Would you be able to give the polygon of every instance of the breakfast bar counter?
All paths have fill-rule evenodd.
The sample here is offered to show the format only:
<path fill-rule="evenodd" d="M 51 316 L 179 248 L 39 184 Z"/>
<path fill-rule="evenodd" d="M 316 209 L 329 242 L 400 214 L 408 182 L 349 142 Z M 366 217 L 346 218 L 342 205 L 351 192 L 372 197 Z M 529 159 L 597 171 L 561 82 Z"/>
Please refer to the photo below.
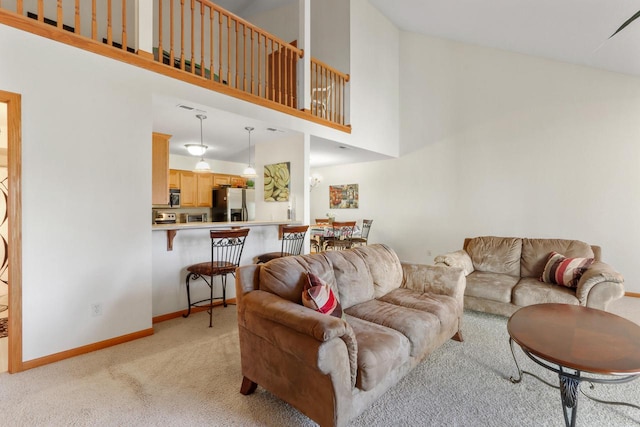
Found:
<path fill-rule="evenodd" d="M 152 309 L 153 317 L 174 315 L 187 309 L 187 301 L 185 280 L 187 275 L 186 266 L 209 260 L 211 256 L 211 242 L 209 230 L 241 227 L 250 229 L 243 251 L 240 265 L 255 263 L 258 256 L 270 252 L 280 251 L 281 245 L 279 234 L 280 225 L 287 224 L 298 225 L 300 221 L 280 220 L 282 221 L 253 221 L 159 224 L 152 225 Z M 209 291 L 208 287 L 194 282 L 192 289 L 192 298 L 205 298 Z M 227 299 L 235 299 L 235 286 L 227 286 Z M 219 285 L 213 292 L 220 297 L 222 290 Z"/>

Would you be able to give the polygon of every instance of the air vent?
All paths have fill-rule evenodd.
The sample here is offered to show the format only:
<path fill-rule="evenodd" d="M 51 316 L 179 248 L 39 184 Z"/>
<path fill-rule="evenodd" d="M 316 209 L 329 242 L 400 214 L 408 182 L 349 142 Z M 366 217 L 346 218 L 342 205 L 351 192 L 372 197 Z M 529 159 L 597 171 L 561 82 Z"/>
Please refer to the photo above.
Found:
<path fill-rule="evenodd" d="M 189 111 L 193 111 L 199 113 L 208 113 L 205 111 L 200 109 L 184 104 L 179 104 L 175 107 L 180 108 Z"/>
<path fill-rule="evenodd" d="M 269 131 L 274 132 L 285 132 L 281 130 L 274 128 L 270 127 L 266 129 Z"/>

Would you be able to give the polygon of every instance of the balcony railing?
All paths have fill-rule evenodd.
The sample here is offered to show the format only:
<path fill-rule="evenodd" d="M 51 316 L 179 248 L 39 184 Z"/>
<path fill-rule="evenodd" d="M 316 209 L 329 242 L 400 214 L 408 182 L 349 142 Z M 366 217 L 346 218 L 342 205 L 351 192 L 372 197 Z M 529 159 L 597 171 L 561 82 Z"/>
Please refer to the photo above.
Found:
<path fill-rule="evenodd" d="M 351 130 L 345 124 L 345 86 L 349 76 L 311 58 L 311 111 L 303 111 L 298 95 L 298 61 L 305 54 L 294 42 L 290 43 L 276 37 L 207 0 L 152 0 L 153 7 L 149 9 L 149 24 L 144 28 L 145 17 L 139 8 L 143 1 L 137 0 L 0 0 L 0 22 L 157 71 L 218 91 L 299 116 L 315 120 L 346 131 Z M 99 49 L 96 44 L 87 44 L 86 38 L 103 45 Z M 146 65 L 151 59 L 156 66 Z M 149 47 L 142 46 L 147 38 Z M 135 60 L 122 59 L 136 56 Z M 120 51 L 117 55 L 113 49 Z"/>

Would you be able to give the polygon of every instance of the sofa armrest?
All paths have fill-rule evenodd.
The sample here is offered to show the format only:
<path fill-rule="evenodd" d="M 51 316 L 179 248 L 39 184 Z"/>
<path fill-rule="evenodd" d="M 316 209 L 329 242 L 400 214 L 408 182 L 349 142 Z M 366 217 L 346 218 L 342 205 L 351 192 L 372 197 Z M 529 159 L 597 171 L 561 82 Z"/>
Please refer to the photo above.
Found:
<path fill-rule="evenodd" d="M 445 265 L 443 266 L 462 268 L 464 271 L 465 276 L 468 275 L 474 271 L 473 263 L 468 253 L 464 250 L 458 250 L 458 251 L 436 256 L 434 260 L 436 265 Z"/>
<path fill-rule="evenodd" d="M 450 296 L 455 298 L 458 302 L 460 306 L 460 313 L 463 310 L 464 294 L 466 286 L 466 278 L 463 269 L 455 267 L 448 267 L 419 264 L 402 263 L 403 273 L 403 287 L 415 290 L 421 292 L 431 292 Z"/>
<path fill-rule="evenodd" d="M 616 271 L 609 265 L 603 262 L 596 261 L 587 269 L 581 277 L 577 285 L 576 291 L 576 295 L 581 305 L 602 309 L 604 310 L 609 302 L 620 297 L 624 294 L 624 279 L 622 275 Z"/>
<path fill-rule="evenodd" d="M 343 319 L 317 312 L 313 310 L 265 291 L 256 290 L 245 294 L 243 300 L 243 313 L 248 317 L 256 317 L 283 326 L 279 328 L 269 328 L 269 334 L 278 334 L 270 337 L 266 336 L 255 329 L 252 329 L 253 333 L 269 341 L 288 342 L 287 338 L 283 335 L 296 332 L 312 338 L 320 342 L 325 342 L 335 339 L 343 340 L 347 348 L 351 378 L 351 387 L 355 387 L 357 370 L 357 342 L 351 326 Z M 320 354 L 309 359 L 320 362 Z M 251 329 L 251 325 L 243 318 L 245 327 Z M 286 349 L 290 352 L 304 349 Z"/>

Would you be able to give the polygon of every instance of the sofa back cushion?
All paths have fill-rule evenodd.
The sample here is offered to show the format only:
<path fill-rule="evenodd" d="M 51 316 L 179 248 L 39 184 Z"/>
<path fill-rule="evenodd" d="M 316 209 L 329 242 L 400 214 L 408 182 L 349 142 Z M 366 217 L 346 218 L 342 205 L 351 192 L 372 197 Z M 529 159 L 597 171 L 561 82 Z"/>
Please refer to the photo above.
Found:
<path fill-rule="evenodd" d="M 514 276 L 520 276 L 521 269 L 520 264 L 522 242 L 521 238 L 486 236 L 468 239 L 465 243 L 465 248 L 471 259 L 475 270 L 483 272 L 499 273 Z"/>
<path fill-rule="evenodd" d="M 328 251 L 323 253 L 327 258 L 332 266 L 340 302 L 344 310 L 350 307 L 357 304 L 374 299 L 374 283 L 367 263 L 361 253 L 355 250 L 344 250 L 340 251 Z"/>
<path fill-rule="evenodd" d="M 383 244 L 375 244 L 375 245 L 356 247 L 355 251 L 361 255 L 367 264 L 374 284 L 374 297 L 377 298 L 381 297 L 393 290 L 401 287 L 403 282 L 403 270 L 402 265 L 396 253 L 389 247 Z"/>
<path fill-rule="evenodd" d="M 302 294 L 304 286 L 307 281 L 307 271 L 315 274 L 337 294 L 336 282 L 331 263 L 323 253 L 309 255 L 291 256 L 279 258 L 262 265 L 259 274 L 259 289 L 275 294 L 283 298 L 297 303 L 302 305 Z"/>
<path fill-rule="evenodd" d="M 522 252 L 520 277 L 538 278 L 542 277 L 545 266 L 551 252 L 556 252 L 561 254 L 568 258 L 594 258 L 594 252 L 589 244 L 577 240 L 555 239 L 536 239 L 524 238 L 522 244 Z"/>

